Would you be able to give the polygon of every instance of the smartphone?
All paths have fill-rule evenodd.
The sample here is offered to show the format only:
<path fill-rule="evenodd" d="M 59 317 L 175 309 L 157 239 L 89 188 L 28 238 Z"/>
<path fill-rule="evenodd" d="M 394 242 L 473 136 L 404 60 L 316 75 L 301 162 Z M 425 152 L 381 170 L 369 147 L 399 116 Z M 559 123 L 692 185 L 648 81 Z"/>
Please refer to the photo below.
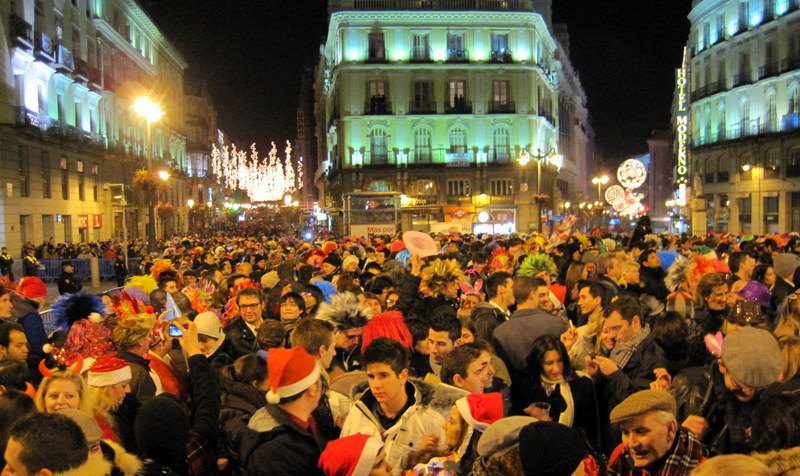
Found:
<path fill-rule="evenodd" d="M 179 337 L 183 336 L 183 331 L 178 326 L 174 325 L 171 325 L 170 324 L 168 334 L 169 332 L 169 336 L 174 337 Z"/>

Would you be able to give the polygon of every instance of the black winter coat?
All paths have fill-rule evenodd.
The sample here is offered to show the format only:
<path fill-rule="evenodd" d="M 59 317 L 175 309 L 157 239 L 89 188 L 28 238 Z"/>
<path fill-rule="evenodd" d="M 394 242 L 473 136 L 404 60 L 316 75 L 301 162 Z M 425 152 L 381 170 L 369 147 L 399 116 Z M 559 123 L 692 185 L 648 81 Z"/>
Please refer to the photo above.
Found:
<path fill-rule="evenodd" d="M 441 295 L 436 297 L 421 297 L 419 294 L 419 288 L 421 281 L 420 277 L 408 274 L 402 285 L 401 292 L 396 305 L 396 309 L 402 312 L 405 319 L 418 318 L 426 322 L 429 317 L 435 309 L 444 306 L 450 306 L 455 313 L 459 307 L 456 301 Z"/>
<path fill-rule="evenodd" d="M 229 459 L 230 475 L 246 475 L 245 468 L 238 458 L 242 442 L 252 430 L 247 427 L 247 423 L 254 413 L 265 404 L 265 394 L 252 386 L 243 383 L 222 381 L 221 385 L 222 389 L 220 414 L 219 418 L 220 438 L 220 456 Z"/>
<path fill-rule="evenodd" d="M 656 268 L 651 268 L 644 266 L 640 266 L 640 278 L 643 286 L 642 293 L 652 296 L 659 300 L 665 300 L 669 293 L 664 282 L 664 278 L 666 277 L 666 272 L 660 266 Z"/>
<path fill-rule="evenodd" d="M 229 343 L 229 349 L 234 360 L 242 356 L 255 352 L 255 346 L 256 336 L 253 332 L 247 325 L 243 319 L 237 318 L 223 330 L 226 335 L 226 339 Z"/>
<path fill-rule="evenodd" d="M 256 412 L 250 419 L 247 425 L 252 431 L 247 433 L 240 450 L 239 459 L 243 463 L 249 476 L 321 476 L 325 474 L 316 466 L 326 442 L 317 434 L 306 431 L 298 427 L 287 412 L 277 405 L 268 404 Z"/>

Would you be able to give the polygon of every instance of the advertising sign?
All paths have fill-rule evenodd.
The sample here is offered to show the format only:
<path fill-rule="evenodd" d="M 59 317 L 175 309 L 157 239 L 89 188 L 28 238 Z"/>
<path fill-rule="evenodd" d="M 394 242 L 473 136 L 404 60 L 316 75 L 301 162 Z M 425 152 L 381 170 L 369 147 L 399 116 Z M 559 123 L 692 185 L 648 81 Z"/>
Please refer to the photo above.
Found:
<path fill-rule="evenodd" d="M 350 225 L 350 236 L 359 236 L 368 237 L 372 235 L 393 235 L 396 231 L 396 226 L 393 224 L 364 224 L 356 225 Z"/>

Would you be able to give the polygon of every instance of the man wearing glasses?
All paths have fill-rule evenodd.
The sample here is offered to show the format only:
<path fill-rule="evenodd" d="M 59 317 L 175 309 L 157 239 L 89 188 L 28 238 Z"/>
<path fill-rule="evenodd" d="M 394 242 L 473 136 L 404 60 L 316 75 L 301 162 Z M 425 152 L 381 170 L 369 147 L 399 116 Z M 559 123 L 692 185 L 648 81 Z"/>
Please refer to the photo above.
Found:
<path fill-rule="evenodd" d="M 236 303 L 239 309 L 239 317 L 226 327 L 224 331 L 234 353 L 234 359 L 255 351 L 255 343 L 257 330 L 263 321 L 262 313 L 263 309 L 263 302 L 261 292 L 254 288 L 244 288 L 239 291 L 235 298 Z"/>

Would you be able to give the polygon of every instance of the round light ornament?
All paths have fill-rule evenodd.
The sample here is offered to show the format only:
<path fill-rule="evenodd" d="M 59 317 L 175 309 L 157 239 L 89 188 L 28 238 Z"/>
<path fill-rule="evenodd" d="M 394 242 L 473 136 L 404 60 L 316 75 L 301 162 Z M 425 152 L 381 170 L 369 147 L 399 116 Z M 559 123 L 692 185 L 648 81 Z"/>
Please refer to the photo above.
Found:
<path fill-rule="evenodd" d="M 625 196 L 625 191 L 620 185 L 614 185 L 606 189 L 605 194 L 605 199 L 609 204 L 614 205 L 623 201 Z"/>
<path fill-rule="evenodd" d="M 628 159 L 620 165 L 617 171 L 617 177 L 620 184 L 624 187 L 630 189 L 634 189 L 639 187 L 644 184 L 647 176 L 646 167 L 641 161 L 634 159 Z"/>

